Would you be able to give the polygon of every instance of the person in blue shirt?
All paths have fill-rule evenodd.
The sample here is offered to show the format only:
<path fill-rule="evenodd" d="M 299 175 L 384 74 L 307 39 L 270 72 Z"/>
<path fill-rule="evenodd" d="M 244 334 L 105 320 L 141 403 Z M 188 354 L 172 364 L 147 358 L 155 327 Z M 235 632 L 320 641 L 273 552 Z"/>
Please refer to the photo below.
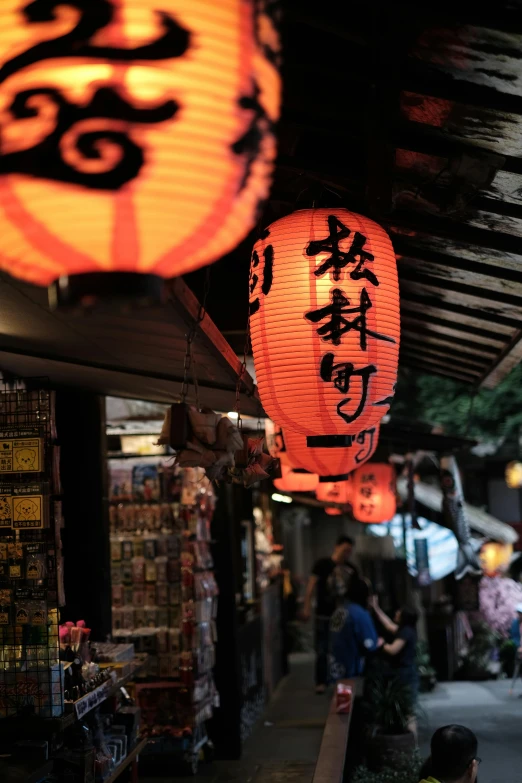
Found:
<path fill-rule="evenodd" d="M 520 674 L 522 659 L 522 603 L 519 603 L 515 608 L 517 615 L 512 622 L 510 632 L 510 638 L 516 646 L 514 673 L 509 694 L 512 694 L 517 680 Z"/>
<path fill-rule="evenodd" d="M 329 668 L 330 680 L 334 682 L 341 679 L 356 677 L 363 673 L 366 657 L 377 650 L 379 641 L 373 620 L 368 608 L 368 604 L 370 591 L 368 585 L 363 579 L 353 578 L 350 584 L 346 600 L 336 608 L 330 620 Z"/>

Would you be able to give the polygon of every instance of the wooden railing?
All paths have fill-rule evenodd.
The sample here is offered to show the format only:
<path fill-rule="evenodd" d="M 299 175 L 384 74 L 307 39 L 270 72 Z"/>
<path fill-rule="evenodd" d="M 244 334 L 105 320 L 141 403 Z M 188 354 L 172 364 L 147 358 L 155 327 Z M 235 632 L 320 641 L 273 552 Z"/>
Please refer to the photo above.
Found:
<path fill-rule="evenodd" d="M 343 681 L 344 683 L 352 686 L 352 696 L 350 712 L 345 714 L 339 714 L 336 710 L 336 692 L 333 697 L 324 730 L 318 758 L 313 778 L 312 783 L 343 783 L 343 779 L 346 761 L 351 721 L 354 707 L 355 699 L 361 696 L 363 682 L 362 677 Z"/>

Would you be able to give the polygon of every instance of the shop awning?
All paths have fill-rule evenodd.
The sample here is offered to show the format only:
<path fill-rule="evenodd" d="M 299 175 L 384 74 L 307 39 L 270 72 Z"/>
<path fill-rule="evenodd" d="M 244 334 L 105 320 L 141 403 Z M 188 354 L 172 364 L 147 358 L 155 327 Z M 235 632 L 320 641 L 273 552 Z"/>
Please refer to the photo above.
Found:
<path fill-rule="evenodd" d="M 0 275 L 0 331 L 2 338 L 0 353 L 0 371 L 22 377 L 47 377 L 53 386 L 76 386 L 101 394 L 167 403 L 179 400 L 183 380 L 186 345 L 186 334 L 198 318 L 199 302 L 181 278 L 168 283 L 168 302 L 163 305 L 122 312 L 115 308 L 83 314 L 50 312 L 47 303 L 47 290 L 27 285 L 6 275 Z M 200 404 L 225 412 L 234 409 L 238 375 L 241 371 L 241 363 L 207 313 L 197 327 L 193 347 Z M 245 373 L 242 380 L 241 409 L 243 413 L 257 416 L 260 407 L 257 401 L 257 390 L 249 374 Z M 187 400 L 195 401 L 194 388 L 191 383 Z"/>
<path fill-rule="evenodd" d="M 483 536 L 504 543 L 514 544 L 518 539 L 518 535 L 514 528 L 507 524 L 500 521 L 481 509 L 466 503 L 465 508 L 471 529 Z M 442 502 L 442 492 L 440 488 L 421 482 L 415 482 L 415 500 L 426 509 L 441 516 Z M 406 500 L 408 496 L 407 483 L 402 479 L 398 481 L 398 490 L 401 497 Z"/>
<path fill-rule="evenodd" d="M 417 521 L 421 529 L 412 529 L 411 515 L 406 515 L 406 550 L 408 570 L 412 576 L 417 576 L 417 572 L 415 552 L 415 539 L 427 539 L 430 574 L 432 581 L 439 580 L 451 574 L 456 568 L 458 548 L 458 543 L 453 533 L 446 528 L 423 517 L 418 517 Z M 387 536 L 392 536 L 396 551 L 403 547 L 404 539 L 404 532 L 402 515 L 397 514 L 388 524 L 374 525 L 368 525 L 371 535 L 380 537 Z"/>

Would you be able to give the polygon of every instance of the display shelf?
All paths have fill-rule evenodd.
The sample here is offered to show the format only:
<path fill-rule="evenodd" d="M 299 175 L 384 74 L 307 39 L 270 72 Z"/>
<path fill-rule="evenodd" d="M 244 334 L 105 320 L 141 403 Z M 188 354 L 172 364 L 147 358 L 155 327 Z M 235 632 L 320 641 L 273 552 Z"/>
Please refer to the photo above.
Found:
<path fill-rule="evenodd" d="M 114 783 L 125 769 L 133 762 L 135 761 L 142 750 L 144 749 L 148 742 L 148 738 L 139 741 L 134 748 L 119 765 L 108 778 L 106 778 L 102 783 Z"/>
<path fill-rule="evenodd" d="M 120 688 L 124 687 L 138 675 L 145 667 L 147 663 L 147 657 L 138 659 L 131 672 L 111 684 L 109 680 L 98 687 L 98 688 L 82 697 L 75 702 L 67 702 L 66 706 L 68 710 L 67 714 L 61 718 L 62 728 L 66 728 L 71 725 L 110 698 L 118 693 Z M 79 710 L 79 706 L 95 696 L 98 691 L 102 692 L 103 698 L 99 699 L 94 698 L 92 706 L 87 709 Z"/>

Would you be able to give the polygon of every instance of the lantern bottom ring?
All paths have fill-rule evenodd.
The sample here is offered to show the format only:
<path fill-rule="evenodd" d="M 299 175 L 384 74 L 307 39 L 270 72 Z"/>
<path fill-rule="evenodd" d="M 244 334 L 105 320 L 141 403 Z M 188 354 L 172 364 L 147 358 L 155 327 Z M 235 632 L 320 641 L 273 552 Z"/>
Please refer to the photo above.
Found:
<path fill-rule="evenodd" d="M 54 310 L 64 308 L 75 308 L 88 309 L 101 302 L 116 303 L 120 305 L 147 306 L 162 303 L 165 299 L 163 279 L 153 274 L 143 274 L 132 272 L 99 272 L 93 273 L 78 274 L 60 277 L 49 286 L 48 292 L 50 309 Z"/>
<path fill-rule="evenodd" d="M 340 474 L 327 476 L 319 476 L 319 483 L 333 483 L 348 480 L 349 476 L 349 473 Z"/>
<path fill-rule="evenodd" d="M 312 448 L 340 448 L 351 447 L 355 438 L 353 435 L 321 435 L 317 436 L 307 436 L 307 447 Z"/>

